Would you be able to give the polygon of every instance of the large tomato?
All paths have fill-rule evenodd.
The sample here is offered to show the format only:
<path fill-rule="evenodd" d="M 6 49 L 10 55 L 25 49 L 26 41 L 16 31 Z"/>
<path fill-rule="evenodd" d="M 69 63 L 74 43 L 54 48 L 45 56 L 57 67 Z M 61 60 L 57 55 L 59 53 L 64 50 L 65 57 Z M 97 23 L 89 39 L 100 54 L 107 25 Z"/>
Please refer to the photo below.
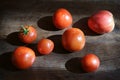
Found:
<path fill-rule="evenodd" d="M 110 11 L 104 10 L 100 10 L 102 11 L 99 11 L 91 16 L 88 20 L 88 26 L 89 26 L 91 30 L 95 31 L 97 33 L 102 34 L 107 33 L 113 31 L 115 25 L 113 15 Z"/>
<path fill-rule="evenodd" d="M 65 49 L 71 52 L 78 51 L 82 50 L 85 45 L 85 40 L 86 42 L 85 37 L 84 33 L 79 29 L 77 28 L 71 28 L 69 29 L 68 29 L 63 33 L 62 38 L 62 44 Z"/>
<path fill-rule="evenodd" d="M 94 54 L 92 53 L 88 53 L 90 54 L 87 54 L 82 58 L 81 63 L 82 67 L 84 70 L 84 71 L 88 72 L 92 72 L 97 70 L 98 69 L 100 65 L 100 61 L 98 57 Z"/>
<path fill-rule="evenodd" d="M 16 48 L 13 53 L 12 58 L 12 62 L 17 68 L 22 69 L 26 69 L 30 67 L 31 67 L 34 62 L 36 57 L 34 51 L 31 49 L 27 47 L 21 46 L 17 48 Z"/>
<path fill-rule="evenodd" d="M 54 42 L 53 41 L 49 39 L 44 38 L 42 39 L 38 42 L 37 47 L 39 53 L 44 55 L 49 54 L 53 51 L 54 47 Z"/>
<path fill-rule="evenodd" d="M 59 8 L 61 9 L 57 9 L 54 14 L 53 17 L 53 22 L 56 28 L 61 29 L 63 29 L 69 27 L 72 23 L 72 16 L 69 11 L 63 8 Z"/>
<path fill-rule="evenodd" d="M 37 32 L 35 28 L 32 26 L 22 26 L 20 30 L 19 37 L 22 42 L 27 43 L 31 43 L 36 40 L 37 36 Z"/>

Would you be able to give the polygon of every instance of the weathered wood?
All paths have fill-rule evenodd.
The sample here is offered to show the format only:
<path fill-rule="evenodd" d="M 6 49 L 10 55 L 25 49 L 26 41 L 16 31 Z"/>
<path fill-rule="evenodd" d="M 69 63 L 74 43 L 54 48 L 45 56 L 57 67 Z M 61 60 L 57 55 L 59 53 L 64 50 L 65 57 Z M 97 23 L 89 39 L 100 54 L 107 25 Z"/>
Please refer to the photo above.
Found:
<path fill-rule="evenodd" d="M 120 3 L 116 1 L 118 0 L 110 1 L 106 1 L 102 0 L 98 1 L 88 1 L 79 0 L 72 1 L 74 0 L 68 1 L 49 1 L 29 0 L 2 0 L 0 3 L 0 80 L 34 80 L 32 79 L 39 80 L 102 80 L 119 80 L 120 78 L 119 73 L 120 75 L 120 21 Z M 70 53 L 66 51 L 62 48 L 61 41 L 61 37 L 62 33 L 66 30 L 59 30 L 55 28 L 52 22 L 52 16 L 55 10 L 60 7 L 64 7 L 70 11 L 73 17 L 73 25 L 71 26 L 79 28 L 85 33 L 86 37 L 86 44 L 83 50 L 78 52 L 72 53 Z M 106 34 L 102 35 L 98 35 L 93 32 L 88 28 L 87 24 L 87 20 L 90 15 L 96 11 L 101 10 L 101 9 L 105 9 L 109 10 L 113 13 L 115 20 L 115 28 L 113 32 Z M 35 62 L 31 68 L 27 70 L 22 71 L 20 70 L 16 70 L 12 65 L 10 61 L 12 52 L 17 47 L 22 45 L 25 45 L 31 48 L 36 52 L 37 58 Z M 87 53 L 93 53 L 97 55 L 100 59 L 101 63 L 100 67 L 97 72 L 91 73 L 84 73 L 82 72 L 78 61 L 81 57 L 85 55 Z M 17 32 L 19 31 L 19 26 L 22 25 L 34 25 L 37 30 L 38 34 L 38 37 L 36 41 L 32 44 L 27 45 L 20 42 L 17 36 Z M 44 56 L 40 56 L 36 49 L 36 45 L 38 41 L 39 40 L 44 37 L 49 38 L 55 42 L 55 48 L 53 52 L 49 55 Z"/>

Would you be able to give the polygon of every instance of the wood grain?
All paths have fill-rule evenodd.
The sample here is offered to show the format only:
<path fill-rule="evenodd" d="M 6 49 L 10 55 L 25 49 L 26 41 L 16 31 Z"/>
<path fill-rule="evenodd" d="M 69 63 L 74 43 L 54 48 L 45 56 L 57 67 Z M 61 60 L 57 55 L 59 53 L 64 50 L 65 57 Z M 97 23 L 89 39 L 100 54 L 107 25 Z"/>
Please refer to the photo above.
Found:
<path fill-rule="evenodd" d="M 91 80 L 119 80 L 120 78 L 119 73 L 120 75 L 120 21 L 120 4 L 116 2 L 118 1 L 117 0 L 113 1 L 112 0 L 108 1 L 101 0 L 93 1 L 87 0 L 85 1 L 81 0 L 77 1 L 79 0 L 57 1 L 53 0 L 49 1 L 33 0 L 2 0 L 0 3 L 0 80 L 34 80 L 32 79 L 39 80 Z M 61 37 L 62 33 L 66 30 L 59 30 L 55 28 L 52 22 L 52 16 L 55 10 L 60 7 L 64 7 L 70 11 L 73 17 L 73 23 L 70 27 L 76 27 L 81 29 L 85 33 L 86 39 L 86 44 L 83 50 L 78 52 L 72 53 L 68 52 L 64 50 L 61 44 Z M 87 24 L 87 20 L 90 15 L 95 12 L 102 9 L 106 9 L 109 10 L 113 13 L 115 21 L 115 28 L 113 32 L 107 34 L 101 35 L 99 35 L 93 32 L 88 28 Z M 16 68 L 14 68 L 10 62 L 12 51 L 17 47 L 22 45 L 25 45 L 33 49 L 36 53 L 37 58 L 35 62 L 31 68 L 27 70 L 21 71 L 23 70 L 16 70 Z M 100 58 L 101 62 L 100 68 L 96 72 L 92 73 L 85 73 L 81 72 L 81 68 L 76 66 L 76 65 L 80 64 L 75 60 L 78 60 L 87 53 L 93 53 L 95 54 Z M 38 36 L 37 40 L 32 44 L 27 45 L 20 42 L 17 36 L 18 30 L 19 32 L 20 25 L 34 25 L 37 30 Z M 37 43 L 42 37 L 48 38 L 54 41 L 55 43 L 55 48 L 53 52 L 49 55 L 43 56 L 39 55 L 36 48 Z"/>

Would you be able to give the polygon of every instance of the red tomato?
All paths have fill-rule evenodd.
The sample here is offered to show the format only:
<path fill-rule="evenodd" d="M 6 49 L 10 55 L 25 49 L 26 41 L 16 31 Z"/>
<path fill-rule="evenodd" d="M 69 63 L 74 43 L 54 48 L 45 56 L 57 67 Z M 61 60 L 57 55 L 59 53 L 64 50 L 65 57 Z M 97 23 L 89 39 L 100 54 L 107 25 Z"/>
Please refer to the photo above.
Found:
<path fill-rule="evenodd" d="M 84 34 L 80 29 L 76 28 L 72 28 L 68 29 L 63 33 L 62 38 L 62 44 L 65 49 L 71 52 L 78 51 L 82 50 L 85 45 L 85 38 Z"/>
<path fill-rule="evenodd" d="M 69 11 L 63 8 L 59 8 L 61 9 L 56 10 L 53 16 L 53 22 L 56 28 L 61 29 L 63 29 L 69 27 L 72 23 L 72 17 Z"/>
<path fill-rule="evenodd" d="M 37 48 L 39 52 L 39 53 L 44 55 L 49 54 L 53 51 L 54 47 L 54 44 L 52 40 L 48 39 L 44 39 L 46 38 L 42 39 L 38 42 Z"/>
<path fill-rule="evenodd" d="M 99 11 L 91 16 L 88 20 L 88 26 L 89 26 L 91 30 L 95 31 L 97 33 L 102 34 L 107 33 L 113 31 L 115 25 L 113 15 L 110 11 L 104 10 L 100 10 L 102 11 Z"/>
<path fill-rule="evenodd" d="M 25 43 L 31 43 L 36 40 L 37 36 L 37 32 L 35 28 L 32 26 L 23 26 L 20 31 L 19 36 L 20 40 Z"/>
<path fill-rule="evenodd" d="M 98 57 L 94 54 L 92 53 L 88 53 L 90 54 L 85 55 L 82 59 L 81 61 L 82 67 L 84 70 L 84 71 L 88 72 L 92 72 L 98 69 L 100 65 L 100 61 Z"/>
<path fill-rule="evenodd" d="M 16 48 L 14 52 L 13 53 L 12 57 L 12 61 L 15 66 L 20 69 L 26 69 L 30 67 L 31 67 L 34 62 L 36 57 L 34 51 L 31 49 L 27 47 L 21 46 L 17 48 Z"/>

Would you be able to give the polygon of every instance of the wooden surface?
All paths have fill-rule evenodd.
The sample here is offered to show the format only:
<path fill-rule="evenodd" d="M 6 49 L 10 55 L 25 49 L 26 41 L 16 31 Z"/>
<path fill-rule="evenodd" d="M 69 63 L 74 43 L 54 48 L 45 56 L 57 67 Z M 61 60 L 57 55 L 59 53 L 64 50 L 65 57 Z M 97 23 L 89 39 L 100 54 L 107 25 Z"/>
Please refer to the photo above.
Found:
<path fill-rule="evenodd" d="M 72 1 L 73 0 L 65 1 L 54 1 L 56 0 L 51 1 L 29 0 L 2 0 L 0 3 L 0 80 L 102 80 L 120 80 L 120 27 L 120 3 L 116 0 L 114 1 L 110 0 L 102 1 L 104 0 L 99 1 L 99 0 L 95 1 L 85 0 L 87 1 L 82 0 L 76 1 L 78 0 Z M 82 29 L 86 36 L 86 44 L 83 50 L 78 52 L 72 53 L 67 52 L 62 48 L 61 41 L 61 37 L 62 33 L 66 30 L 59 30 L 55 28 L 54 27 L 52 23 L 52 16 L 55 10 L 62 7 L 68 9 L 71 13 L 73 17 L 73 25 L 71 26 L 76 27 Z M 87 20 L 90 15 L 95 12 L 102 9 L 106 9 L 109 10 L 113 13 L 115 20 L 115 28 L 113 32 L 106 34 L 102 35 L 98 35 L 93 32 L 88 28 L 87 24 Z M 33 49 L 36 53 L 37 58 L 35 62 L 31 68 L 27 70 L 18 70 L 14 68 L 10 61 L 12 52 L 17 47 L 22 45 L 25 45 Z M 97 55 L 100 58 L 101 62 L 100 68 L 95 72 L 91 73 L 83 73 L 80 67 L 79 62 L 82 56 L 83 56 L 88 53 L 93 53 Z M 38 37 L 36 41 L 32 44 L 27 45 L 20 42 L 18 38 L 17 37 L 17 33 L 19 30 L 19 26 L 21 25 L 34 25 L 37 30 L 38 34 Z M 40 56 L 36 49 L 36 45 L 38 41 L 39 40 L 44 37 L 48 38 L 54 41 L 55 43 L 55 48 L 53 52 L 49 55 L 44 56 Z"/>

